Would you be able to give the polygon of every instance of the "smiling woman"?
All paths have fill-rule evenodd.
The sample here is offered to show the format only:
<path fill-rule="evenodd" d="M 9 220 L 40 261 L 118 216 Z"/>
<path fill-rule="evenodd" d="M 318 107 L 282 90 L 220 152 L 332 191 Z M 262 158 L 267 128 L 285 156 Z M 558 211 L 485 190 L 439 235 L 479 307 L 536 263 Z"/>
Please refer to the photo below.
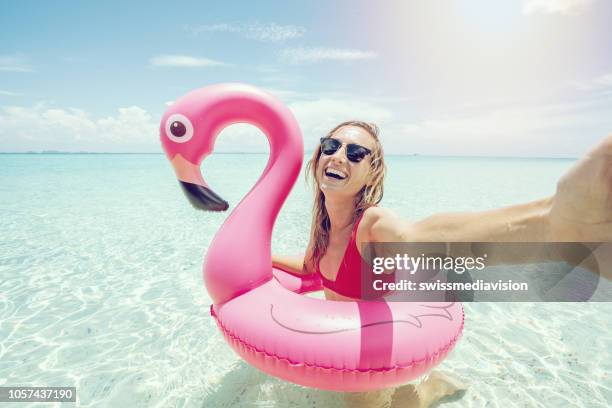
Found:
<path fill-rule="evenodd" d="M 385 168 L 382 148 L 376 126 L 363 122 L 351 121 L 342 123 L 331 130 L 327 136 L 321 139 L 321 147 L 314 152 L 307 169 L 314 182 L 314 195 L 313 216 L 310 239 L 304 258 L 300 261 L 287 262 L 286 258 L 275 256 L 273 260 L 276 267 L 298 273 L 318 273 L 324 282 L 326 298 L 334 300 L 358 299 L 366 297 L 360 290 L 360 249 L 365 242 L 463 242 L 467 241 L 498 242 L 605 242 L 612 240 L 612 184 L 609 177 L 612 172 L 612 137 L 606 138 L 573 167 L 559 182 L 555 196 L 517 205 L 478 213 L 458 213 L 438 214 L 417 222 L 401 219 L 392 212 L 377 206 L 382 199 Z M 522 259 L 504 259 L 503 263 L 521 263 Z M 489 264 L 500 263 L 501 259 L 488 259 Z"/>
<path fill-rule="evenodd" d="M 372 224 L 371 217 L 383 197 L 383 183 L 386 170 L 382 145 L 379 139 L 379 130 L 376 125 L 361 121 L 347 121 L 335 126 L 321 141 L 320 148 L 315 150 L 307 166 L 308 175 L 313 179 L 315 185 L 313 213 L 310 241 L 303 263 L 285 257 L 273 255 L 273 266 L 296 273 L 315 273 L 320 276 L 326 299 L 338 301 L 379 298 L 390 291 L 376 290 L 370 281 L 364 284 L 360 273 L 362 261 L 360 250 L 362 243 L 373 240 L 368 230 Z M 388 406 L 392 401 L 412 407 L 427 407 L 434 402 L 463 388 L 463 384 L 439 372 L 434 372 L 418 385 L 408 385 L 398 388 L 388 388 L 384 390 L 344 394 L 347 404 L 352 407 L 367 406 Z M 395 276 L 391 274 L 377 277 L 382 283 L 387 284 L 394 282 Z M 363 220 L 368 212 L 368 220 Z"/>
<path fill-rule="evenodd" d="M 365 242 L 464 242 L 468 241 L 497 242 L 588 241 L 597 242 L 612 241 L 612 136 L 606 139 L 573 167 L 558 184 L 555 196 L 527 203 L 479 213 L 460 213 L 438 214 L 418 222 L 412 222 L 399 218 L 392 212 L 377 206 L 382 199 L 385 168 L 382 148 L 375 125 L 358 121 L 348 121 L 340 124 L 331 130 L 314 152 L 307 169 L 314 182 L 314 204 L 310 240 L 304 257 L 291 260 L 281 256 L 273 256 L 273 265 L 278 268 L 301 274 L 318 274 L 322 280 L 326 300 L 347 301 L 370 298 L 363 290 L 369 284 L 362 282 L 360 249 Z M 439 391 L 444 389 L 451 393 L 457 391 L 456 381 L 435 375 L 438 384 L 434 387 L 428 380 L 416 386 L 414 393 L 420 399 L 419 406 L 426 406 L 447 393 Z M 525 263 L 524 254 L 513 258 L 488 258 L 489 265 Z M 377 392 L 362 395 L 361 402 L 374 398 L 390 398 L 391 392 Z M 458 256 L 460 250 L 451 247 L 449 255 Z M 537 261 L 551 261 L 541 254 Z"/>
<path fill-rule="evenodd" d="M 352 270 L 354 274 L 360 270 L 361 258 L 356 247 L 357 240 L 363 236 L 357 236 L 357 224 L 366 209 L 379 203 L 383 196 L 383 183 L 385 172 L 385 166 L 382 146 L 378 138 L 378 129 L 375 125 L 359 121 L 349 121 L 340 124 L 330 131 L 327 136 L 321 139 L 321 148 L 316 150 L 307 166 L 307 170 L 316 184 L 310 242 L 305 262 L 308 271 L 318 271 L 325 284 L 325 292 L 328 299 L 361 298 L 359 279 L 349 278 Z M 349 202 L 354 211 L 344 212 L 341 217 L 330 218 L 330 212 L 337 214 L 340 208 L 346 207 Z"/>

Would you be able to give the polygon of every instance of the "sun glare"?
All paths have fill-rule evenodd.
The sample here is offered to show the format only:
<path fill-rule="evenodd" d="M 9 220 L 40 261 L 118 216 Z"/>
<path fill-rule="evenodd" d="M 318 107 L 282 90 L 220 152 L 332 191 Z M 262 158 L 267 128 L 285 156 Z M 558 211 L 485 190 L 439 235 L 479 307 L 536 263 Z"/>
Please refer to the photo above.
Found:
<path fill-rule="evenodd" d="M 459 18 L 463 18 L 468 25 L 485 33 L 506 32 L 517 28 L 522 19 L 522 2 L 515 0 L 492 1 L 488 0 L 458 0 L 453 3 Z"/>

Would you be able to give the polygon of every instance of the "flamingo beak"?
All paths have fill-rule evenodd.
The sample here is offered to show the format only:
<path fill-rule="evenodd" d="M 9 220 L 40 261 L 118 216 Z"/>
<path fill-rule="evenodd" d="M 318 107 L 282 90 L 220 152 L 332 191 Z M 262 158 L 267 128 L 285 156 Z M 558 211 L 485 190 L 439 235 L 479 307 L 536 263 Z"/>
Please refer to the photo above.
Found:
<path fill-rule="evenodd" d="M 200 172 L 199 166 L 192 163 L 187 160 L 181 155 L 177 154 L 171 162 L 184 193 L 194 208 L 209 211 L 225 211 L 229 207 L 228 203 L 210 189 L 204 181 Z"/>

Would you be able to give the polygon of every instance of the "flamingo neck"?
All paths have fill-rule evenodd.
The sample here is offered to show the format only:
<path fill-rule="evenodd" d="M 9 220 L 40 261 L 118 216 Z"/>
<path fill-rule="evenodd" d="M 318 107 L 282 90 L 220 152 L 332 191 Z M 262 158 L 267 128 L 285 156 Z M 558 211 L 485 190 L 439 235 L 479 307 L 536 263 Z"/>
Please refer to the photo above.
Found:
<path fill-rule="evenodd" d="M 204 268 L 204 276 L 207 288 L 215 304 L 222 304 L 272 279 L 271 246 L 272 230 L 278 214 L 299 174 L 303 157 L 303 147 L 300 130 L 290 111 L 279 102 L 271 105 L 269 100 L 262 106 L 261 101 L 254 101 L 256 109 L 246 110 L 257 114 L 240 120 L 258 126 L 268 138 L 270 145 L 270 155 L 267 165 L 258 181 L 229 216 L 212 241 L 207 253 Z"/>

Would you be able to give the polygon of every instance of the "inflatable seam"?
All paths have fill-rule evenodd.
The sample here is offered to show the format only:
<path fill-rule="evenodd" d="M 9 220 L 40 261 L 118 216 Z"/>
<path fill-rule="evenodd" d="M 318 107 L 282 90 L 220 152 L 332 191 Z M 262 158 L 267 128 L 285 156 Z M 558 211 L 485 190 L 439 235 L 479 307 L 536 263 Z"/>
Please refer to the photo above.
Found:
<path fill-rule="evenodd" d="M 367 373 L 386 372 L 398 370 L 409 369 L 416 365 L 430 361 L 437 360 L 449 352 L 461 336 L 464 327 L 465 319 L 465 313 L 462 306 L 462 318 L 461 325 L 456 336 L 441 349 L 430 355 L 418 360 L 414 360 L 409 364 L 404 366 L 400 365 L 394 365 L 388 368 L 364 369 L 353 369 L 333 367 L 328 367 L 302 362 L 297 363 L 292 361 L 285 357 L 281 357 L 262 350 L 260 350 L 229 332 L 221 322 L 215 312 L 212 314 L 224 335 L 234 342 L 238 343 L 242 347 L 250 351 L 278 361 L 284 361 L 290 365 L 295 366 L 303 366 L 321 369 L 344 372 Z"/>

